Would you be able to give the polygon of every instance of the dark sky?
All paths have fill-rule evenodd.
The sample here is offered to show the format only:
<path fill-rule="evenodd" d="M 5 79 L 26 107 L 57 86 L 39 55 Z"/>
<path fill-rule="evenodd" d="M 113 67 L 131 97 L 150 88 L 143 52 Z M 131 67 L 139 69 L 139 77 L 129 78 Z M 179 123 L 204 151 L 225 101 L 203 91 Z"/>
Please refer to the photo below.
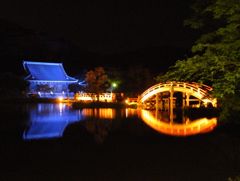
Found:
<path fill-rule="evenodd" d="M 1 2 L 0 9 L 0 18 L 6 20 L 19 24 L 23 27 L 65 38 L 67 40 L 71 41 L 80 47 L 88 50 L 92 52 L 103 53 L 118 53 L 130 51 L 151 46 L 161 46 L 190 47 L 195 39 L 194 33 L 187 28 L 183 27 L 183 20 L 190 16 L 190 2 L 193 0 L 151 0 L 141 1 L 121 0 L 117 1 L 113 0 L 104 1 L 94 0 L 81 0 L 75 1 L 67 0 L 63 1 L 43 0 L 40 1 L 12 0 Z"/>

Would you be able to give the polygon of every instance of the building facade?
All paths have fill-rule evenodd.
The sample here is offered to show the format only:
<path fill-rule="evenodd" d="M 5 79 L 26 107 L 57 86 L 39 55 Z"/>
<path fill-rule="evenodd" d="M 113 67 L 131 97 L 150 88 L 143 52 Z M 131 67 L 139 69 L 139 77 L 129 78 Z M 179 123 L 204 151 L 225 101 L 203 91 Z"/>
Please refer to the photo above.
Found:
<path fill-rule="evenodd" d="M 29 88 L 28 95 L 31 96 L 36 96 L 42 98 L 55 98 L 59 97 L 68 98 L 73 98 L 74 94 L 70 92 L 69 91 L 68 86 L 71 84 L 77 83 L 79 81 L 78 80 L 74 78 L 67 75 L 63 67 L 62 63 L 53 63 L 41 62 L 23 61 L 23 66 L 28 75 L 25 79 L 29 82 Z"/>

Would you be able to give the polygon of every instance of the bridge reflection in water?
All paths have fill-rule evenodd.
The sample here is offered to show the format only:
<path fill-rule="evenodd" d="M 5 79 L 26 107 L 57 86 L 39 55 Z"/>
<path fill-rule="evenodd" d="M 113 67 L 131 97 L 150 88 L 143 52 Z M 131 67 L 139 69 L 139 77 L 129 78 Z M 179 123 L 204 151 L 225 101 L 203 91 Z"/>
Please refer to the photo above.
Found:
<path fill-rule="evenodd" d="M 211 131 L 216 127 L 217 123 L 217 118 L 207 118 L 205 117 L 190 121 L 190 119 L 185 117 L 183 123 L 179 123 L 173 122 L 173 119 L 174 115 L 170 115 L 169 117 L 169 121 L 165 121 L 167 120 L 162 118 L 159 119 L 159 115 L 155 113 L 155 117 L 152 112 L 144 110 L 140 110 L 140 115 L 142 120 L 149 126 L 155 130 L 161 133 L 174 136 L 188 136 L 197 134 L 206 133 Z"/>

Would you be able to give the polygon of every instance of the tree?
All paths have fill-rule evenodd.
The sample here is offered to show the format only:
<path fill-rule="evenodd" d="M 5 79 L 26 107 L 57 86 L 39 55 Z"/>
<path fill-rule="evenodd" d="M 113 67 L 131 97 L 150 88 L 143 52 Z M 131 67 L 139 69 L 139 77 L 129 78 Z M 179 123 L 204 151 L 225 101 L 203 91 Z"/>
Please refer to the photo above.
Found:
<path fill-rule="evenodd" d="M 97 67 L 93 70 L 91 70 L 86 73 L 85 78 L 86 84 L 87 82 L 86 91 L 88 92 L 97 94 L 98 100 L 99 98 L 99 94 L 105 92 L 109 85 L 108 82 L 108 77 L 103 67 Z"/>
<path fill-rule="evenodd" d="M 129 96 L 133 97 L 137 97 L 139 95 L 149 87 L 153 85 L 154 84 L 154 80 L 151 72 L 146 68 L 140 65 L 141 66 L 135 66 L 129 67 L 126 71 L 124 75 L 124 84 L 123 86 L 126 91 L 128 95 Z"/>
<path fill-rule="evenodd" d="M 185 24 L 190 26 L 191 28 L 200 29 L 204 32 L 192 48 L 193 56 L 183 60 L 178 60 L 174 66 L 170 68 L 168 72 L 165 75 L 156 77 L 158 81 L 174 80 L 179 81 L 195 81 L 213 86 L 214 90 L 213 94 L 222 102 L 222 110 L 221 118 L 222 120 L 226 119 L 230 120 L 232 115 L 236 115 L 229 112 L 240 113 L 240 104 L 238 100 L 240 95 L 240 0 L 213 0 L 209 1 L 205 0 L 206 1 L 198 1 L 193 5 L 193 9 L 195 12 L 194 17 L 185 21 Z"/>
<path fill-rule="evenodd" d="M 106 71 L 108 76 L 109 86 L 108 91 L 115 92 L 121 92 L 123 91 L 122 87 L 123 77 L 124 74 L 123 71 L 118 68 L 114 67 L 108 67 L 107 71 Z"/>

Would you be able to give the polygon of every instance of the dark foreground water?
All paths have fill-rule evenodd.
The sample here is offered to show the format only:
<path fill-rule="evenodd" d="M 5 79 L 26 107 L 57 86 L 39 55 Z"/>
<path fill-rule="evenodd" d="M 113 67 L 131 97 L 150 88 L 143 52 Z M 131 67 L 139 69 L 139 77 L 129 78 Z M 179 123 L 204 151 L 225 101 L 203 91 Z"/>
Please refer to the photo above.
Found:
<path fill-rule="evenodd" d="M 88 109 L 72 110 L 71 105 L 63 104 L 29 104 L 27 105 L 1 105 L 1 111 L 0 134 L 0 157 L 1 169 L 0 180 L 161 180 L 165 181 L 172 180 L 228 180 L 228 177 L 240 176 L 240 141 L 238 131 L 232 129 L 230 130 L 216 126 L 216 118 L 201 116 L 196 119 L 188 118 L 182 114 L 172 115 L 170 121 L 167 112 L 160 113 L 131 109 Z"/>

